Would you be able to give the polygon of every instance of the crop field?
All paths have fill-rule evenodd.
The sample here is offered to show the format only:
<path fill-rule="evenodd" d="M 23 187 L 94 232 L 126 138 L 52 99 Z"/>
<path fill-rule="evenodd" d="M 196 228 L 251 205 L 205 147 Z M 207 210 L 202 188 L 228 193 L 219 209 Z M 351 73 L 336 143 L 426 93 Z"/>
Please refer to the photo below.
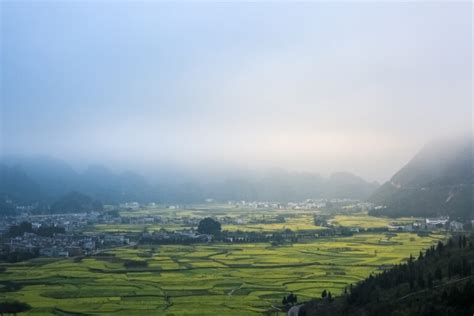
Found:
<path fill-rule="evenodd" d="M 298 210 L 276 209 L 258 209 L 252 210 L 223 205 L 219 205 L 219 207 L 213 206 L 213 208 L 205 207 L 195 207 L 191 209 L 148 208 L 132 211 L 123 211 L 119 214 L 123 217 L 153 216 L 160 215 L 167 219 L 167 222 L 158 224 L 106 224 L 93 226 L 92 231 L 113 233 L 130 232 L 138 233 L 147 230 L 151 232 L 164 229 L 169 231 L 187 229 L 193 228 L 188 224 L 179 223 L 183 219 L 193 219 L 198 220 L 208 216 L 214 217 L 224 223 L 221 230 L 234 231 L 239 230 L 245 232 L 271 232 L 282 231 L 286 229 L 290 229 L 294 231 L 313 231 L 326 228 L 314 225 L 314 215 L 319 214 L 319 210 Z M 389 227 L 395 220 L 397 224 L 414 222 L 416 218 L 407 218 L 393 219 L 369 216 L 365 213 L 354 213 L 350 215 L 336 215 L 328 222 L 335 226 L 366 228 L 376 228 Z M 229 223 L 225 224 L 224 218 L 240 219 L 242 224 Z M 277 222 L 276 218 L 285 218 L 285 222 Z"/>
<path fill-rule="evenodd" d="M 300 302 L 319 295 L 323 289 L 329 290 L 335 295 L 340 294 L 348 284 L 355 283 L 371 274 L 407 259 L 410 254 L 417 255 L 419 251 L 445 238 L 444 234 L 433 234 L 423 237 L 410 233 L 380 233 L 376 234 L 359 234 L 349 237 L 321 238 L 309 243 L 299 243 L 277 246 L 264 243 L 252 244 L 226 244 L 222 243 L 185 245 L 147 245 L 110 249 L 93 257 L 78 259 L 36 259 L 21 263 L 1 265 L 6 269 L 0 276 L 0 297 L 16 299 L 30 304 L 34 308 L 27 313 L 33 315 L 68 314 L 74 313 L 91 315 L 101 313 L 119 315 L 250 315 L 273 311 L 279 306 L 283 295 L 292 292 L 298 295 Z M 130 261 L 146 261 L 147 266 L 127 267 L 123 264 Z"/>
<path fill-rule="evenodd" d="M 213 208 L 195 207 L 191 209 L 182 209 L 148 208 L 132 211 L 124 211 L 120 212 L 121 217 L 132 218 L 142 216 L 154 216 L 159 215 L 167 219 L 167 222 L 158 224 L 108 224 L 96 225 L 92 227 L 91 231 L 112 233 L 131 232 L 137 233 L 146 230 L 151 232 L 164 229 L 169 231 L 187 229 L 193 228 L 190 225 L 179 223 L 182 219 L 193 219 L 198 220 L 211 215 L 221 221 L 225 218 L 241 219 L 242 224 L 222 224 L 222 230 L 232 231 L 257 232 L 274 232 L 289 229 L 296 231 L 307 230 L 314 230 L 325 229 L 322 227 L 314 225 L 314 210 L 261 209 L 249 211 L 248 209 L 238 208 L 225 205 L 220 207 L 213 206 Z M 285 222 L 275 222 L 276 217 L 281 217 L 285 218 Z"/>
<path fill-rule="evenodd" d="M 387 218 L 383 218 L 375 217 L 364 215 L 353 216 L 345 215 L 337 215 L 329 222 L 336 226 L 354 227 L 365 228 L 388 227 L 391 221 L 391 220 Z"/>
<path fill-rule="evenodd" d="M 347 215 L 335 215 L 329 222 L 336 226 L 354 227 L 365 228 L 370 228 L 389 227 L 392 223 L 403 224 L 407 224 L 415 221 L 418 218 L 397 218 L 396 220 L 387 218 L 379 217 L 369 216 L 363 213 Z"/>

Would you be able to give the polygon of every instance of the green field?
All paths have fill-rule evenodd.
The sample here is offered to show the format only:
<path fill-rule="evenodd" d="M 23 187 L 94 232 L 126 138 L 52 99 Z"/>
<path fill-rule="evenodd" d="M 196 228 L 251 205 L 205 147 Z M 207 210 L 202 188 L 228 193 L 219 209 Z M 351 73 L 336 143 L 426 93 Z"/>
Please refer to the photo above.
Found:
<path fill-rule="evenodd" d="M 138 233 L 147 230 L 151 232 L 164 229 L 169 231 L 187 229 L 193 228 L 190 225 L 180 224 L 179 220 L 185 218 L 198 220 L 208 216 L 212 216 L 223 223 L 222 230 L 230 231 L 257 232 L 275 232 L 290 229 L 294 231 L 315 231 L 326 228 L 314 225 L 314 216 L 321 212 L 318 210 L 299 210 L 277 209 L 258 209 L 252 210 L 223 205 L 208 207 L 185 209 L 147 208 L 134 211 L 123 211 L 119 213 L 123 217 L 151 216 L 158 215 L 162 216 L 168 220 L 165 224 L 105 224 L 93 226 L 90 230 L 97 232 L 119 233 L 132 232 Z M 329 222 L 335 226 L 366 228 L 380 228 L 389 227 L 395 220 L 398 224 L 412 222 L 417 219 L 411 218 L 393 219 L 369 216 L 365 213 L 354 213 L 350 215 L 335 215 Z M 238 218 L 242 220 L 243 224 L 225 224 L 224 218 Z M 278 217 L 286 219 L 284 222 L 275 222 Z"/>
<path fill-rule="evenodd" d="M 419 251 L 444 238 L 443 234 L 434 234 L 424 237 L 409 233 L 382 233 L 377 234 L 358 234 L 351 237 L 322 238 L 310 243 L 301 243 L 274 247 L 268 244 L 226 244 L 174 245 L 127 247 L 109 250 L 96 257 L 79 260 L 71 259 L 38 259 L 16 264 L 2 264 L 7 270 L 1 274 L 0 297 L 16 299 L 30 304 L 34 308 L 28 313 L 34 315 L 68 313 L 130 315 L 246 315 L 259 314 L 274 309 L 272 305 L 279 306 L 283 295 L 294 291 L 302 301 L 319 295 L 324 288 L 339 295 L 346 285 L 354 283 L 387 266 L 403 261 L 411 254 L 416 255 Z M 125 268 L 123 263 L 128 260 L 148 261 L 148 268 Z"/>
<path fill-rule="evenodd" d="M 415 221 L 418 218 L 402 218 L 392 219 L 380 217 L 369 216 L 364 213 L 357 213 L 359 214 L 345 215 L 335 215 L 329 222 L 336 226 L 352 227 L 365 228 L 370 228 L 389 227 L 392 223 L 403 224 L 407 224 Z"/>

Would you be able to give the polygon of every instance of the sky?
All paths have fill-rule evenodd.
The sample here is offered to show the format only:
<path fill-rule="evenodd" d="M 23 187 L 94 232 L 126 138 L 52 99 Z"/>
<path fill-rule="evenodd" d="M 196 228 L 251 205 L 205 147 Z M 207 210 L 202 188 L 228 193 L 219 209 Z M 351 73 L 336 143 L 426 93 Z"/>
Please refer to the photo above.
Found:
<path fill-rule="evenodd" d="M 201 2 L 23 1 L 1 1 L 1 69 L 0 154 L 49 155 L 78 165 L 98 162 L 117 167 L 147 168 L 151 166 L 172 164 L 194 168 L 213 168 L 231 166 L 254 169 L 277 168 L 326 174 L 338 171 L 352 172 L 369 180 L 385 181 L 402 166 L 427 142 L 438 137 L 472 130 L 472 4 L 468 2 L 339 2 L 298 2 Z"/>

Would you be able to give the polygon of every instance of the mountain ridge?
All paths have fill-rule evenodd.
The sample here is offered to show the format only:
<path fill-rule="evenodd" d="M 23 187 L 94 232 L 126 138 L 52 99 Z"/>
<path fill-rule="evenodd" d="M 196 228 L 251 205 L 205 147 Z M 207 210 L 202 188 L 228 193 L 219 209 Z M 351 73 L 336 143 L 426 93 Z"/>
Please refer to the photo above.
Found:
<path fill-rule="evenodd" d="M 91 165 L 81 172 L 77 172 L 65 162 L 56 159 L 41 157 L 37 158 L 21 158 L 1 160 L 3 173 L 11 178 L 16 176 L 24 181 L 35 184 L 40 190 L 30 194 L 42 202 L 50 203 L 70 192 L 79 192 L 87 195 L 106 204 L 115 204 L 130 201 L 172 203 L 190 203 L 201 202 L 208 198 L 212 198 L 218 201 L 239 200 L 271 201 L 286 202 L 303 200 L 309 198 L 342 198 L 365 199 L 377 188 L 378 184 L 366 181 L 362 178 L 347 172 L 336 172 L 328 177 L 324 177 L 316 173 L 302 172 L 289 172 L 281 170 L 269 172 L 260 175 L 254 174 L 222 174 L 220 179 L 207 180 L 204 173 L 201 177 L 183 174 L 177 176 L 173 179 L 159 179 L 152 181 L 132 171 L 117 173 L 101 165 Z M 0 194 L 7 195 L 14 198 L 18 203 L 25 203 L 30 200 L 21 196 L 29 194 L 10 186 L 16 182 L 11 179 L 0 185 Z M 25 187 L 35 187 L 35 185 L 25 185 Z"/>
<path fill-rule="evenodd" d="M 388 181 L 372 194 L 368 201 L 384 207 L 371 212 L 372 215 L 384 215 L 396 217 L 401 216 L 434 216 L 447 215 L 455 218 L 468 219 L 474 217 L 474 198 L 473 137 L 464 137 L 460 138 L 439 140 L 426 145 L 404 166 Z"/>

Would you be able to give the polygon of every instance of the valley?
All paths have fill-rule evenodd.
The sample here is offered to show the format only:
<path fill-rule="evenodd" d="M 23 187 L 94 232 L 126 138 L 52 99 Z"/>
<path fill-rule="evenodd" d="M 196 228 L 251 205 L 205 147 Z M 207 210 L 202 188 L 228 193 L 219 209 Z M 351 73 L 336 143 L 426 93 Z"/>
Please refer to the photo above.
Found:
<path fill-rule="evenodd" d="M 342 294 L 345 288 L 364 279 L 373 273 L 379 273 L 446 239 L 448 234 L 444 229 L 422 234 L 397 231 L 389 227 L 393 219 L 376 218 L 363 213 L 343 214 L 331 216 L 327 227 L 315 226 L 314 217 L 318 210 L 302 210 L 258 209 L 252 210 L 219 205 L 205 210 L 202 206 L 178 211 L 167 208 L 146 208 L 138 210 L 122 210 L 119 215 L 129 224 L 99 224 L 84 228 L 82 234 L 104 233 L 129 236 L 132 241 L 128 245 L 103 249 L 90 255 L 67 258 L 37 258 L 21 262 L 0 264 L 3 269 L 0 291 L 1 298 L 28 302 L 33 308 L 26 313 L 33 315 L 65 314 L 112 314 L 116 315 L 145 314 L 176 315 L 256 315 L 265 314 L 284 315 L 282 297 L 291 293 L 297 295 L 299 301 L 306 301 L 319 296 L 324 289 L 336 296 Z M 290 230 L 297 236 L 310 234 L 314 238 L 300 238 L 275 242 L 228 242 L 216 240 L 208 243 L 148 243 L 135 238 L 146 232 L 193 229 L 192 221 L 204 215 L 236 224 L 222 224 L 223 234 L 228 230 L 271 235 L 284 229 Z M 358 228 L 362 232 L 346 235 L 324 236 L 323 231 L 334 229 L 334 225 Z M 139 224 L 129 218 L 151 218 L 158 215 L 163 223 Z M 399 221 L 412 222 L 417 219 L 407 218 Z M 283 223 L 270 223 L 279 218 Z"/>

